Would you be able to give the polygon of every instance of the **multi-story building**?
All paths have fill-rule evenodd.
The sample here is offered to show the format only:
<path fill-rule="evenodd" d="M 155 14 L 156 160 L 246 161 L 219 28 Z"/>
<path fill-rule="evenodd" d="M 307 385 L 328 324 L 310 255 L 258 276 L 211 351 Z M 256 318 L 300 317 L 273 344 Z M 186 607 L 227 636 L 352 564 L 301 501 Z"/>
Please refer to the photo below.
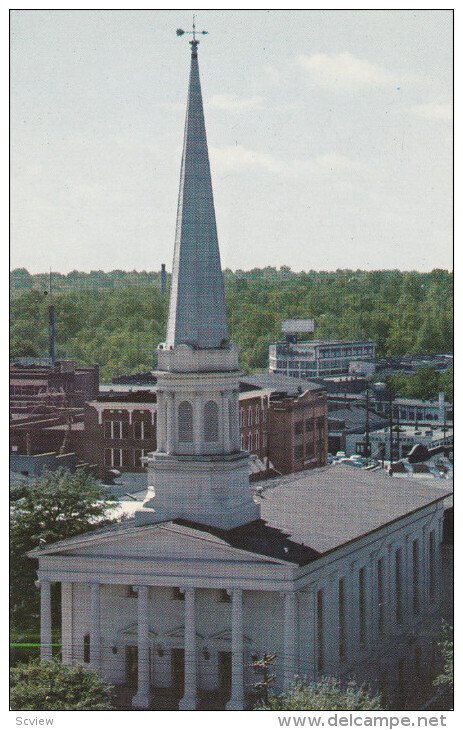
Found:
<path fill-rule="evenodd" d="M 100 393 L 98 397 L 88 402 L 85 407 L 84 418 L 84 456 L 87 461 L 98 465 L 98 473 L 102 477 L 112 470 L 127 472 L 135 472 L 144 471 L 144 457 L 150 452 L 156 450 L 156 394 L 152 390 L 138 390 L 133 391 Z"/>
<path fill-rule="evenodd" d="M 393 429 L 393 457 L 398 455 L 401 458 L 406 457 L 415 445 L 419 444 L 430 449 L 443 446 L 453 447 L 453 428 L 446 428 L 436 427 L 432 428 L 407 426 L 400 426 Z M 390 429 L 386 427 L 378 430 L 373 430 L 369 435 L 372 456 L 383 455 L 385 459 L 390 459 Z"/>
<path fill-rule="evenodd" d="M 327 408 L 326 393 L 323 386 L 304 380 L 296 380 L 290 377 L 263 373 L 244 377 L 240 380 L 240 418 L 241 448 L 257 455 L 266 465 L 270 464 L 278 473 L 285 474 L 325 465 L 327 461 Z M 247 387 L 259 390 L 246 391 Z"/>
<path fill-rule="evenodd" d="M 361 341 L 325 341 L 317 340 L 302 342 L 292 341 L 288 337 L 286 340 L 274 343 L 269 346 L 269 372 L 302 378 L 320 377 L 336 375 L 348 374 L 350 363 L 375 357 L 375 343 L 369 340 Z"/>
<path fill-rule="evenodd" d="M 270 469 L 285 473 L 326 464 L 326 444 L 320 442 L 320 433 L 327 434 L 326 411 L 326 394 L 322 386 L 281 376 L 263 373 L 251 376 L 242 376 L 239 383 L 239 416 L 241 449 L 257 456 L 259 463 L 252 467 L 258 469 L 260 477 Z M 115 469 L 122 472 L 136 472 L 144 470 L 143 457 L 156 449 L 156 396 L 157 380 L 152 374 L 141 374 L 118 378 L 118 382 L 110 386 L 102 386 L 100 395 L 86 404 L 84 415 L 83 452 L 79 455 L 87 461 L 98 465 L 100 477 Z M 321 425 L 321 418 L 326 418 L 323 427 L 306 429 L 301 457 L 299 435 L 294 433 L 295 443 L 291 448 L 294 453 L 289 457 L 284 452 L 289 433 L 294 432 L 294 423 L 302 419 L 306 422 L 316 421 Z"/>
<path fill-rule="evenodd" d="M 90 367 L 77 367 L 74 361 L 68 360 L 57 361 L 54 365 L 48 359 L 20 358 L 10 365 L 10 409 L 12 413 L 26 413 L 42 405 L 49 405 L 52 401 L 57 405 L 73 407 L 82 407 L 86 401 L 97 396 L 99 388 L 99 369 L 97 365 Z"/>

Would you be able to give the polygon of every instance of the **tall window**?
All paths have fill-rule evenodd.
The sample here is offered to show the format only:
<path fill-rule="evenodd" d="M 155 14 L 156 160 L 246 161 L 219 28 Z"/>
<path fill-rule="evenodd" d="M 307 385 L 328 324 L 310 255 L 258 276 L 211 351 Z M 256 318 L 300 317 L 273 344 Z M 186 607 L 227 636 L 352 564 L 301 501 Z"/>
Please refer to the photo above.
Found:
<path fill-rule="evenodd" d="M 320 673 L 324 671 L 324 625 L 323 627 L 324 619 L 324 593 L 322 589 L 317 591 L 317 668 Z"/>
<path fill-rule="evenodd" d="M 436 565 L 436 535 L 435 530 L 432 530 L 429 535 L 429 597 L 431 602 L 435 601 L 435 597 L 436 571 L 435 573 Z"/>
<path fill-rule="evenodd" d="M 365 647 L 367 642 L 366 601 L 366 570 L 363 566 L 359 571 L 359 639 L 361 647 Z"/>
<path fill-rule="evenodd" d="M 248 437 L 248 451 L 251 452 L 252 452 L 252 434 L 249 434 Z"/>
<path fill-rule="evenodd" d="M 178 441 L 184 443 L 193 443 L 193 408 L 191 403 L 187 401 L 183 401 L 179 404 L 178 411 Z"/>
<path fill-rule="evenodd" d="M 259 450 L 259 433 L 257 430 L 255 433 L 255 449 L 258 450 Z"/>
<path fill-rule="evenodd" d="M 241 434 L 240 439 L 240 447 L 243 452 L 245 449 L 245 441 L 244 436 L 245 435 Z"/>
<path fill-rule="evenodd" d="M 402 577 L 402 549 L 398 548 L 395 553 L 395 599 L 396 617 L 396 621 L 398 624 L 402 623 L 403 617 L 403 613 L 402 596 L 403 592 Z"/>
<path fill-rule="evenodd" d="M 209 401 L 205 404 L 204 411 L 204 438 L 206 442 L 217 442 L 219 439 L 219 425 L 218 406 L 215 401 Z"/>
<path fill-rule="evenodd" d="M 347 655 L 347 632 L 346 609 L 346 592 L 345 579 L 340 577 L 338 587 L 338 596 L 339 618 L 339 658 L 343 661 Z"/>
<path fill-rule="evenodd" d="M 240 421 L 240 427 L 243 427 L 245 424 L 244 409 L 242 408 L 240 408 L 240 417 L 239 415 Z"/>
<path fill-rule="evenodd" d="M 83 638 L 83 659 L 84 663 L 89 663 L 90 661 L 90 634 L 85 634 Z"/>
<path fill-rule="evenodd" d="M 255 410 L 255 423 L 258 424 L 259 424 L 260 420 L 260 405 L 256 405 Z"/>
<path fill-rule="evenodd" d="M 413 573 L 413 613 L 418 614 L 420 611 L 420 578 L 419 555 L 419 542 L 416 538 L 413 542 L 412 549 Z"/>
<path fill-rule="evenodd" d="M 122 430 L 123 426 L 122 421 L 109 420 L 104 422 L 104 437 L 107 439 L 120 439 L 123 437 Z"/>
<path fill-rule="evenodd" d="M 381 637 L 384 634 L 385 624 L 385 596 L 384 573 L 384 558 L 380 558 L 377 563 L 377 569 L 378 611 L 378 632 Z"/>
<path fill-rule="evenodd" d="M 252 426 L 252 407 L 249 407 L 248 410 L 248 422 L 247 420 L 248 426 Z"/>
<path fill-rule="evenodd" d="M 144 440 L 145 438 L 145 425 L 144 421 L 134 421 L 133 428 L 134 434 L 134 438 L 138 440 Z"/>

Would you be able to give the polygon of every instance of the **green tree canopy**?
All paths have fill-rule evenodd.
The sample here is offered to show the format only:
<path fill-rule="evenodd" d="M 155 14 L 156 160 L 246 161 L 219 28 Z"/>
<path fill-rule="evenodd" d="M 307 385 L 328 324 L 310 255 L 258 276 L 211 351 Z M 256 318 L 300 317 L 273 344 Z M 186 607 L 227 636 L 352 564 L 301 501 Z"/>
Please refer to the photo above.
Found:
<path fill-rule="evenodd" d="M 110 496 L 92 476 L 80 470 L 74 473 L 62 469 L 54 472 L 48 472 L 31 484 L 22 484 L 13 492 L 11 506 L 10 541 L 11 587 L 11 604 L 13 625 L 31 627 L 32 619 L 38 620 L 38 592 L 35 586 L 36 568 L 32 560 L 25 556 L 27 552 L 42 545 L 52 543 L 96 528 L 110 522 L 105 516 L 110 503 Z"/>
<path fill-rule="evenodd" d="M 100 710 L 112 710 L 111 693 L 112 687 L 101 680 L 95 672 L 79 666 L 67 666 L 56 660 L 50 661 L 41 661 L 35 660 L 27 663 L 20 664 L 11 669 L 10 676 L 11 690 L 11 709 L 24 711 L 31 710 L 46 710 L 50 711 L 69 710 L 95 711 Z"/>
<path fill-rule="evenodd" d="M 357 685 L 351 681 L 345 687 L 335 678 L 324 678 L 319 681 L 307 684 L 297 683 L 288 691 L 278 695 L 270 695 L 268 703 L 256 706 L 254 710 L 262 710 L 279 711 L 283 710 L 292 711 L 321 711 L 325 710 L 336 711 L 347 711 L 378 710 L 382 709 L 379 695 L 372 695 L 366 687 Z"/>
<path fill-rule="evenodd" d="M 321 339 L 368 338 L 377 342 L 378 355 L 416 354 L 433 354 L 452 351 L 453 341 L 452 320 L 453 284 L 451 272 L 438 270 L 428 273 L 389 271 L 292 272 L 288 267 L 267 267 L 248 271 L 224 271 L 227 301 L 232 339 L 240 346 L 242 366 L 248 371 L 268 367 L 268 344 L 281 337 L 280 321 L 287 318 L 314 318 L 316 322 L 316 337 Z M 94 271 L 87 273 L 74 271 L 66 275 L 53 274 L 57 333 L 58 356 L 77 360 L 82 365 L 100 364 L 103 381 L 124 373 L 154 369 L 156 346 L 165 339 L 167 300 L 160 293 L 160 272 L 125 272 L 117 270 L 110 272 Z M 48 274 L 27 275 L 23 273 L 12 278 L 11 327 L 12 356 L 47 354 L 48 303 Z M 25 288 L 20 282 L 30 280 L 32 288 Z"/>

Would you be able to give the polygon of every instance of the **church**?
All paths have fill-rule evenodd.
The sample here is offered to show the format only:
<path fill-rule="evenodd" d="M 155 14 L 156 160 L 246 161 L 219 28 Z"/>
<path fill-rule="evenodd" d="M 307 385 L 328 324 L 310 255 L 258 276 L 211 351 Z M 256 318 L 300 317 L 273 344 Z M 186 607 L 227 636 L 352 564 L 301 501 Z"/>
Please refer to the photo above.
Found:
<path fill-rule="evenodd" d="M 216 223 L 198 63 L 198 39 L 193 35 L 168 323 L 165 343 L 158 347 L 157 392 L 157 450 L 146 457 L 149 491 L 134 518 L 32 551 L 29 556 L 37 560 L 41 599 L 41 656 L 46 660 L 52 656 L 51 584 L 61 586 L 62 662 L 92 667 L 117 688 L 122 703 L 137 709 L 162 708 L 193 710 L 204 707 L 239 711 L 249 708 L 256 677 L 251 666 L 265 654 L 274 654 L 275 692 L 290 687 L 297 677 L 310 681 L 327 675 L 399 689 L 413 673 L 431 664 L 431 645 L 426 633 L 438 619 L 442 595 L 441 550 L 446 489 L 428 481 L 413 482 L 343 466 L 330 466 L 270 480 L 257 492 L 249 482 L 249 454 L 240 448 L 238 396 L 239 370 L 238 348 L 230 341 Z"/>

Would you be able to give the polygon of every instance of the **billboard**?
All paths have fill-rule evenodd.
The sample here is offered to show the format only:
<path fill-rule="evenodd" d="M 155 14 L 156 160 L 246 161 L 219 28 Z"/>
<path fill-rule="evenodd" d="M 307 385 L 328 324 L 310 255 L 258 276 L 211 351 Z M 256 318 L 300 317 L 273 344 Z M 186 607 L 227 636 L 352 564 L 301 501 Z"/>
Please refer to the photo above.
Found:
<path fill-rule="evenodd" d="M 295 334 L 310 333 L 314 332 L 315 326 L 314 320 L 310 319 L 290 319 L 282 321 L 281 329 L 283 334 Z"/>

